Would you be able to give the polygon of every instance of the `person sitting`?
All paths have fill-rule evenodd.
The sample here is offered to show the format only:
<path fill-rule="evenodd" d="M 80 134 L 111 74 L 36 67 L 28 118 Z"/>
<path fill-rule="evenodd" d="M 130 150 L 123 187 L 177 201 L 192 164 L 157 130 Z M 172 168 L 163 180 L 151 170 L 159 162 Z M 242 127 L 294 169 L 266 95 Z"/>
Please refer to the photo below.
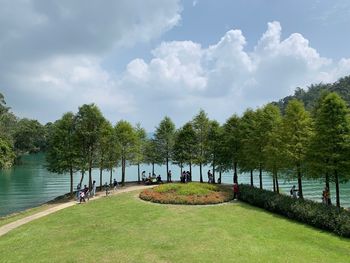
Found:
<path fill-rule="evenodd" d="M 163 182 L 161 178 L 161 177 L 160 173 L 157 177 L 157 181 L 158 185 L 159 183 L 163 184 Z"/>

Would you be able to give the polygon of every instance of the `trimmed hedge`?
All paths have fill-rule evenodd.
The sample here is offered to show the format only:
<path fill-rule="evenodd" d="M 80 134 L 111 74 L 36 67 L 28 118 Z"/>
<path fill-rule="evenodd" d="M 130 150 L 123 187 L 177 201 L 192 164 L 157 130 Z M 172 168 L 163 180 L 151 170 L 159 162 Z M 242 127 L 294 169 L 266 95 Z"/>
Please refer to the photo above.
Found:
<path fill-rule="evenodd" d="M 296 199 L 289 196 L 262 189 L 257 188 L 241 184 L 239 187 L 239 200 L 246 202 L 250 204 L 287 217 L 294 220 L 311 225 L 315 227 L 333 232 L 340 236 L 350 237 L 350 212 L 342 208 L 338 208 L 334 206 L 315 202 L 310 200 L 300 199 Z"/>

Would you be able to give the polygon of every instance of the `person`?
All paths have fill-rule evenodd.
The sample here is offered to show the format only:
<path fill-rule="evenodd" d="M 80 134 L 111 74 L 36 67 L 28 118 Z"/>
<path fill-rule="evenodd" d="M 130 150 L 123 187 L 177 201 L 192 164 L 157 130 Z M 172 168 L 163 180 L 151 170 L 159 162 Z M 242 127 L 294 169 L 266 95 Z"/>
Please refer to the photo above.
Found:
<path fill-rule="evenodd" d="M 114 178 L 113 184 L 114 188 L 114 190 L 117 190 L 118 184 L 117 180 Z"/>
<path fill-rule="evenodd" d="M 142 174 L 142 181 L 144 184 L 146 180 L 146 176 L 145 173 L 147 172 L 143 171 Z"/>
<path fill-rule="evenodd" d="M 208 170 L 208 174 L 207 172 L 208 176 L 208 183 L 212 183 L 212 177 L 211 170 Z"/>
<path fill-rule="evenodd" d="M 84 191 L 80 191 L 79 196 L 80 197 L 79 202 L 80 204 L 83 200 L 84 204 L 86 202 L 85 197 L 85 192 Z"/>
<path fill-rule="evenodd" d="M 89 202 L 89 196 L 90 192 L 88 187 L 86 186 L 88 185 L 84 185 L 84 190 L 83 188 L 84 194 L 84 195 L 88 200 Z"/>
<path fill-rule="evenodd" d="M 297 198 L 297 195 L 298 191 L 295 186 L 296 185 L 293 185 L 290 191 L 290 195 L 294 198 Z"/>
<path fill-rule="evenodd" d="M 172 182 L 171 176 L 172 178 L 172 173 L 170 169 L 168 172 L 168 181 L 171 182 Z"/>
<path fill-rule="evenodd" d="M 328 205 L 332 204 L 331 203 L 329 188 L 327 187 L 326 186 L 323 192 L 324 203 Z"/>
<path fill-rule="evenodd" d="M 106 196 L 108 196 L 110 192 L 109 190 L 109 186 L 106 181 L 104 185 Z"/>
<path fill-rule="evenodd" d="M 94 197 L 96 193 L 96 181 L 94 180 L 93 182 L 91 196 Z"/>
<path fill-rule="evenodd" d="M 159 174 L 157 178 L 157 183 L 163 183 L 162 178 L 161 180 L 161 175 Z"/>
<path fill-rule="evenodd" d="M 77 201 L 79 201 L 80 197 L 81 184 L 79 183 L 78 182 L 76 194 Z"/>
<path fill-rule="evenodd" d="M 238 199 L 239 190 L 238 185 L 237 183 L 234 183 L 233 188 L 233 192 L 234 194 L 233 199 Z"/>

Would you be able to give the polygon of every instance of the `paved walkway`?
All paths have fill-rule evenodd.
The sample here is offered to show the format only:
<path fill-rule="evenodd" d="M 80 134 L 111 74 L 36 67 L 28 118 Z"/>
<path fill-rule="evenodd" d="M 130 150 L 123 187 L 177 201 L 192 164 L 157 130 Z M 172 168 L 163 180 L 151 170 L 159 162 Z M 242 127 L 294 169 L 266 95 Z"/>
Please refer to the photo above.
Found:
<path fill-rule="evenodd" d="M 37 219 L 53 213 L 55 212 L 75 205 L 78 204 L 76 201 L 70 201 L 66 203 L 65 203 L 49 208 L 48 209 L 29 216 L 23 218 L 10 223 L 0 227 L 0 237 L 4 235 L 10 231 L 20 226 Z M 114 195 L 132 191 L 136 190 L 140 190 L 153 187 L 155 186 L 135 185 L 131 185 L 133 186 L 128 186 L 121 188 L 120 188 L 116 191 L 111 191 L 110 195 Z M 89 200 L 91 201 L 96 200 L 104 196 L 105 196 L 104 191 L 101 191 L 97 193 L 97 195 L 93 198 Z"/>

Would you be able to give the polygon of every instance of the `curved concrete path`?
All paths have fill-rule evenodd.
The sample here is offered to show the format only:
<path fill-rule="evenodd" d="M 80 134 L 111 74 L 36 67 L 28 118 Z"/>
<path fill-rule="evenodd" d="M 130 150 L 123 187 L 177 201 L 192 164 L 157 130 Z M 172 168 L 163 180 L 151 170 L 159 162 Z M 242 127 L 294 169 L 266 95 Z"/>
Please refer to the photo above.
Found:
<path fill-rule="evenodd" d="M 0 227 L 0 237 L 4 235 L 10 231 L 20 226 L 37 219 L 53 213 L 60 210 L 79 204 L 75 201 L 70 201 L 66 203 L 65 203 L 49 208 L 48 209 L 34 214 L 15 221 Z M 154 187 L 154 185 L 147 186 L 143 185 L 134 185 L 132 186 L 127 186 L 119 189 L 115 191 L 111 191 L 110 195 L 115 195 L 128 192 L 150 188 Z M 89 200 L 91 201 L 96 200 L 100 198 L 105 196 L 103 191 L 101 191 L 97 193 L 97 195 L 93 198 Z"/>

